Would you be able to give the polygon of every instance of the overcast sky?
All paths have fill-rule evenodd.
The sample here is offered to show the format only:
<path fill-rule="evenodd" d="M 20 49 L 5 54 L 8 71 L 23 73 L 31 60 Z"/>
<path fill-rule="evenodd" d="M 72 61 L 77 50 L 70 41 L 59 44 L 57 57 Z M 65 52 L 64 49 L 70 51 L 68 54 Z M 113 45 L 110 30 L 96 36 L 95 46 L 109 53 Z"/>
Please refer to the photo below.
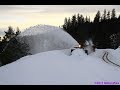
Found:
<path fill-rule="evenodd" d="M 9 26 L 13 26 L 15 29 L 18 26 L 21 30 L 25 30 L 24 29 L 29 27 L 32 26 L 39 24 L 47 24 L 56 26 L 60 26 L 63 25 L 65 16 L 66 17 L 70 17 L 74 14 L 80 13 L 86 16 L 86 15 L 91 17 L 91 21 L 99 9 L 102 13 L 104 9 L 108 10 L 112 10 L 114 7 L 119 15 L 120 11 L 120 5 L 0 5 L 0 30 Z"/>

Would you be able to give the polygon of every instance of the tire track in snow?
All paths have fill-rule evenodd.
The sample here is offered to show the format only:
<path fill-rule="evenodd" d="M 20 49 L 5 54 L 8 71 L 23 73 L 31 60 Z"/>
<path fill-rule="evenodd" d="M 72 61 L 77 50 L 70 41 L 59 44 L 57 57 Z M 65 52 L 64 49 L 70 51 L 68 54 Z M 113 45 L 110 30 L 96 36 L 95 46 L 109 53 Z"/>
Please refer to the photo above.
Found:
<path fill-rule="evenodd" d="M 102 58 L 104 62 L 108 63 L 108 60 L 107 62 L 105 58 L 107 53 L 105 52 Z"/>
<path fill-rule="evenodd" d="M 117 64 L 108 59 L 108 52 L 105 52 L 102 58 L 103 60 L 104 61 L 109 64 L 110 64 L 120 67 L 120 65 Z"/>

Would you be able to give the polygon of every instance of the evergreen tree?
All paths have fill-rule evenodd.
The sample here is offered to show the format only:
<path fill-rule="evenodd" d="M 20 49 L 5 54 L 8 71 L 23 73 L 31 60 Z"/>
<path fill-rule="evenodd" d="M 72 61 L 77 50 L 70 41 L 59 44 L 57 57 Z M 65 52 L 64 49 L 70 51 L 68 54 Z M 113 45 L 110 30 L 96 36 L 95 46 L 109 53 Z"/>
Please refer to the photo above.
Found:
<path fill-rule="evenodd" d="M 75 27 L 77 22 L 76 17 L 76 15 L 73 15 L 72 18 L 72 23 L 73 27 Z"/>
<path fill-rule="evenodd" d="M 69 29 L 71 26 L 71 21 L 69 17 L 68 19 L 68 22 L 67 25 Z"/>
<path fill-rule="evenodd" d="M 104 9 L 103 20 L 106 20 L 107 15 L 106 14 L 106 9 Z"/>
<path fill-rule="evenodd" d="M 8 41 L 15 36 L 15 33 L 12 27 L 10 26 L 9 25 L 7 33 L 5 30 L 5 39 L 6 37 Z"/>
<path fill-rule="evenodd" d="M 116 18 L 116 14 L 115 9 L 112 9 L 111 18 L 114 19 Z"/>
<path fill-rule="evenodd" d="M 68 22 L 67 23 L 67 18 L 65 18 L 63 27 L 66 31 L 67 30 L 67 26 Z"/>
<path fill-rule="evenodd" d="M 21 32 L 17 26 L 17 30 L 15 35 L 19 35 Z"/>
<path fill-rule="evenodd" d="M 77 15 L 77 23 L 80 24 L 81 23 L 81 19 L 79 13 Z"/>
<path fill-rule="evenodd" d="M 63 24 L 66 25 L 67 25 L 67 29 L 64 31 L 66 31 L 75 39 L 82 45 L 88 38 L 92 38 L 94 45 L 98 48 L 114 48 L 113 44 L 112 46 L 111 43 L 116 40 L 110 39 L 110 35 L 111 36 L 117 33 L 120 33 L 120 15 L 117 19 L 115 9 L 112 10 L 112 12 L 108 11 L 107 12 L 105 8 L 102 16 L 101 18 L 101 15 L 100 11 L 97 12 L 95 16 L 93 21 L 91 23 L 90 18 L 90 16 L 88 19 L 87 15 L 84 19 L 84 16 L 79 14 L 78 12 L 77 17 L 75 16 L 77 15 L 73 15 L 71 19 L 69 18 L 66 23 Z M 117 37 L 116 43 L 120 42 L 118 38 Z M 116 44 L 115 48 L 119 46 L 117 45 L 120 45 L 120 44 Z M 65 29 L 64 26 L 63 28 Z M 117 36 L 119 36 L 118 34 Z"/>
<path fill-rule="evenodd" d="M 94 19 L 94 23 L 99 23 L 100 21 L 100 16 L 101 18 L 100 14 L 101 16 L 100 11 L 98 11 Z"/>
<path fill-rule="evenodd" d="M 8 31 L 5 32 L 5 36 L 3 38 L 2 42 L 0 44 L 1 44 L 0 59 L 1 60 L 0 63 L 2 63 L 2 65 L 4 65 L 12 62 L 20 58 L 29 54 L 28 51 L 29 51 L 29 47 L 26 43 L 19 40 L 20 39 L 16 37 L 20 34 L 20 29 L 19 31 L 18 27 L 16 33 L 14 32 L 12 27 L 10 27 L 9 26 Z"/>
<path fill-rule="evenodd" d="M 111 20 L 110 19 L 110 11 L 108 11 L 107 15 L 107 19 Z"/>
<path fill-rule="evenodd" d="M 19 41 L 16 37 L 13 37 L 9 42 L 8 46 L 7 47 L 4 52 L 2 52 L 0 56 L 2 64 L 3 65 L 10 63 L 17 60 L 18 59 L 24 56 L 28 55 L 29 47 L 26 43 L 23 43 Z"/>
<path fill-rule="evenodd" d="M 83 15 L 80 15 L 81 21 L 83 23 L 84 23 L 84 19 Z"/>
<path fill-rule="evenodd" d="M 85 22 L 89 22 L 89 20 L 87 16 L 86 15 Z"/>

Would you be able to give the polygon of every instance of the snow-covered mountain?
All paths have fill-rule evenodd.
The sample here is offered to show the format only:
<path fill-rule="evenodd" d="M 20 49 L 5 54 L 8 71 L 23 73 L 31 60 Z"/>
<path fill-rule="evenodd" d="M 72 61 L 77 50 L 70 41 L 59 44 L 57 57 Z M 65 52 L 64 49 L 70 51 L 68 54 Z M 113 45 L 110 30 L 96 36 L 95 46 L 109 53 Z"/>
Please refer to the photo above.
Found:
<path fill-rule="evenodd" d="M 47 25 L 36 25 L 38 26 L 31 27 L 27 29 L 19 35 L 20 38 L 28 44 L 29 44 L 30 48 L 30 53 L 35 54 L 41 52 L 53 50 L 58 50 L 71 48 L 72 47 L 78 45 L 78 42 L 74 39 L 67 33 L 62 29 L 58 27 Z"/>
<path fill-rule="evenodd" d="M 110 64 L 106 63 L 102 60 L 102 56 L 104 51 L 108 51 L 110 54 L 110 50 L 98 50 L 90 55 L 86 55 L 84 51 L 81 49 L 77 49 L 73 51 L 72 55 L 70 55 L 70 49 L 66 49 L 64 50 L 57 50 L 39 53 L 37 54 L 24 57 L 14 62 L 4 66 L 0 67 L 0 84 L 3 85 L 75 85 L 84 85 L 88 84 L 89 85 L 93 85 L 98 84 L 96 83 L 102 84 L 105 82 L 107 82 L 107 84 L 112 85 L 116 83 L 120 84 L 120 68 Z"/>

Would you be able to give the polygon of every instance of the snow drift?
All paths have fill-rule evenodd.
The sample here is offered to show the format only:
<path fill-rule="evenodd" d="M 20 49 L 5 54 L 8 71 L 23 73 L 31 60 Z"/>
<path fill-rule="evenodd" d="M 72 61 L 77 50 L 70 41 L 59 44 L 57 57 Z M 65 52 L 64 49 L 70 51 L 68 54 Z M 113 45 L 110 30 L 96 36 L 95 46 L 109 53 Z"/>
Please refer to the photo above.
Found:
<path fill-rule="evenodd" d="M 69 56 L 70 50 L 68 49 L 64 50 L 57 50 L 39 53 L 37 54 L 24 57 L 10 64 L 0 67 L 0 84 L 3 85 L 45 85 L 87 85 L 94 85 L 96 81 L 97 82 L 119 82 L 120 80 L 120 68 L 110 65 L 104 62 L 103 61 L 102 59 L 88 55 L 87 55 L 82 51 L 84 50 L 77 49 L 73 51 L 73 55 Z"/>
<path fill-rule="evenodd" d="M 31 27 L 27 29 L 19 35 L 19 38 L 23 41 L 25 41 L 28 45 L 29 43 L 30 48 L 30 52 L 31 54 L 35 54 L 41 52 L 53 50 L 57 50 L 66 49 L 70 48 L 76 45 L 78 45 L 77 41 L 75 40 L 67 33 L 62 29 L 54 26 L 44 25 L 36 25 L 38 26 Z"/>

